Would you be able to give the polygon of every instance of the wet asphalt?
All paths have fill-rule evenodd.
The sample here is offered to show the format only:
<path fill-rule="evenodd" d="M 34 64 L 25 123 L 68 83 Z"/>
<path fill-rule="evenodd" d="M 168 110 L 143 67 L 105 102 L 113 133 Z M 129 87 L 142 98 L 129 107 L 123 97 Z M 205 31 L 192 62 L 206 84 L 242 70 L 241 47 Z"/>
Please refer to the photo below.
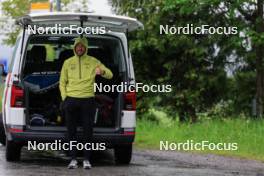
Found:
<path fill-rule="evenodd" d="M 234 176 L 241 175 L 264 176 L 264 163 L 258 161 L 241 159 L 211 155 L 205 155 L 188 153 L 163 151 L 143 150 L 136 149 L 134 150 L 132 162 L 129 166 L 121 166 L 115 165 L 113 157 L 113 151 L 109 150 L 102 152 L 93 153 L 92 160 L 93 169 L 89 170 L 85 170 L 82 168 L 81 157 L 79 161 L 79 169 L 70 170 L 66 167 L 69 161 L 69 158 L 61 152 L 41 151 L 28 151 L 24 147 L 22 151 L 21 161 L 17 162 L 7 162 L 5 159 L 5 147 L 0 145 L 0 175 L 7 176 L 62 176 L 76 176 L 81 175 L 90 176 L 131 176 L 129 175 L 136 176 L 173 176 L 177 175 L 188 176 L 203 176 L 207 175 L 209 176 L 236 175 Z"/>

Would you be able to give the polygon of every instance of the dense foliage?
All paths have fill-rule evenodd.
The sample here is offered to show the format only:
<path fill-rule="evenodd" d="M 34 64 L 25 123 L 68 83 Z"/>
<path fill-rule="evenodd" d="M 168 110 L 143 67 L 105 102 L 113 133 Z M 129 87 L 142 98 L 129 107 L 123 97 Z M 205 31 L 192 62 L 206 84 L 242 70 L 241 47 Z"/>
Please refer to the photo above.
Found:
<path fill-rule="evenodd" d="M 141 21 L 145 26 L 144 31 L 139 31 L 130 35 L 130 40 L 131 52 L 133 53 L 137 78 L 137 81 L 148 83 L 173 84 L 173 90 L 170 94 L 140 94 L 140 108 L 142 112 L 148 111 L 152 107 L 165 109 L 174 116 L 176 112 L 182 120 L 188 119 L 195 120 L 198 113 L 207 112 L 211 111 L 221 103 L 229 106 L 224 108 L 228 111 L 228 115 L 244 113 L 251 114 L 252 105 L 252 101 L 255 97 L 257 101 L 257 115 L 262 117 L 263 97 L 263 71 L 262 66 L 263 58 L 263 31 L 258 29 L 263 25 L 262 12 L 258 6 L 263 8 L 263 1 L 233 0 L 225 1 L 215 0 L 142 0 L 131 1 L 113 0 L 113 5 L 117 13 L 134 17 Z M 235 26 L 238 30 L 238 34 L 234 35 L 204 34 L 205 35 L 165 34 L 160 35 L 160 25 L 181 26 L 185 27 L 188 23 L 198 27 L 204 24 L 212 26 L 232 27 Z"/>

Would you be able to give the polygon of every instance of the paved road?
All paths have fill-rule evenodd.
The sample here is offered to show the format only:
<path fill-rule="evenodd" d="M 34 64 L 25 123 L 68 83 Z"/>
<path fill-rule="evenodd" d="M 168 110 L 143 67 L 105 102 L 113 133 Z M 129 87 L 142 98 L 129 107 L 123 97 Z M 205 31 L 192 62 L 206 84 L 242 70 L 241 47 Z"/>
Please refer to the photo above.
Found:
<path fill-rule="evenodd" d="M 105 152 L 98 153 L 94 153 L 92 160 L 93 166 L 94 166 L 92 170 L 83 170 L 81 167 L 75 170 L 69 170 L 65 168 L 68 162 L 68 158 L 61 154 L 52 152 L 39 152 L 27 151 L 23 149 L 21 162 L 13 163 L 9 163 L 5 161 L 5 147 L 0 146 L 0 176 L 43 176 L 60 175 L 62 176 L 67 175 L 71 176 L 80 175 L 97 176 L 101 175 L 106 176 L 110 175 L 117 176 L 135 175 L 140 176 L 140 175 L 147 176 L 168 176 L 172 175 L 195 176 L 202 175 L 200 176 L 210 175 L 208 176 L 236 175 L 234 176 L 241 175 L 264 176 L 264 163 L 256 161 L 237 159 L 211 155 L 203 155 L 175 152 L 167 152 L 144 150 L 134 150 L 133 159 L 130 166 L 116 166 L 113 161 L 113 151 L 110 150 Z"/>

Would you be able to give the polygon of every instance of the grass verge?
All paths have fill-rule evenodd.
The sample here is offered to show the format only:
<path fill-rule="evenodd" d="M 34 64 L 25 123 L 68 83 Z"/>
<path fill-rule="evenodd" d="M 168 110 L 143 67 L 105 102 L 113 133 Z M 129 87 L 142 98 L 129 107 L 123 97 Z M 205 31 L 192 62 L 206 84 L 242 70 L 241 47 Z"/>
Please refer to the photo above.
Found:
<path fill-rule="evenodd" d="M 169 126 L 158 124 L 158 123 L 146 120 L 138 120 L 137 125 L 137 134 L 135 143 L 136 147 L 146 149 L 159 149 L 160 145 L 160 141 L 167 141 L 170 143 L 176 143 L 185 142 L 192 139 L 195 143 L 204 141 L 208 141 L 214 143 L 237 143 L 238 149 L 234 151 L 213 150 L 206 149 L 202 151 L 193 150 L 189 152 L 218 154 L 222 155 L 233 156 L 250 159 L 254 159 L 264 161 L 264 120 L 257 120 L 235 119 L 230 119 L 228 120 L 208 120 L 193 124 L 180 124 L 175 121 Z"/>

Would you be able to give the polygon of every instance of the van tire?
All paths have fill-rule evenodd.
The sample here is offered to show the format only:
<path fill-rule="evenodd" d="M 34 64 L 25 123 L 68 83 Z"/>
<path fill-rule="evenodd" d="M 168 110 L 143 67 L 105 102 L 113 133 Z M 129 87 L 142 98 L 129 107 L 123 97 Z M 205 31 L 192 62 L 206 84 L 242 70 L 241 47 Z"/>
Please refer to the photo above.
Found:
<path fill-rule="evenodd" d="M 20 160 L 21 152 L 22 145 L 13 141 L 10 141 L 6 140 L 6 160 L 9 162 L 18 161 Z"/>
<path fill-rule="evenodd" d="M 3 121 L 2 113 L 0 113 L 0 143 L 3 145 L 7 144 L 6 143 L 6 138 L 4 126 Z"/>
<path fill-rule="evenodd" d="M 116 164 L 127 165 L 130 163 L 132 156 L 132 144 L 128 144 L 124 145 L 121 145 L 115 146 L 114 150 L 115 162 Z"/>

